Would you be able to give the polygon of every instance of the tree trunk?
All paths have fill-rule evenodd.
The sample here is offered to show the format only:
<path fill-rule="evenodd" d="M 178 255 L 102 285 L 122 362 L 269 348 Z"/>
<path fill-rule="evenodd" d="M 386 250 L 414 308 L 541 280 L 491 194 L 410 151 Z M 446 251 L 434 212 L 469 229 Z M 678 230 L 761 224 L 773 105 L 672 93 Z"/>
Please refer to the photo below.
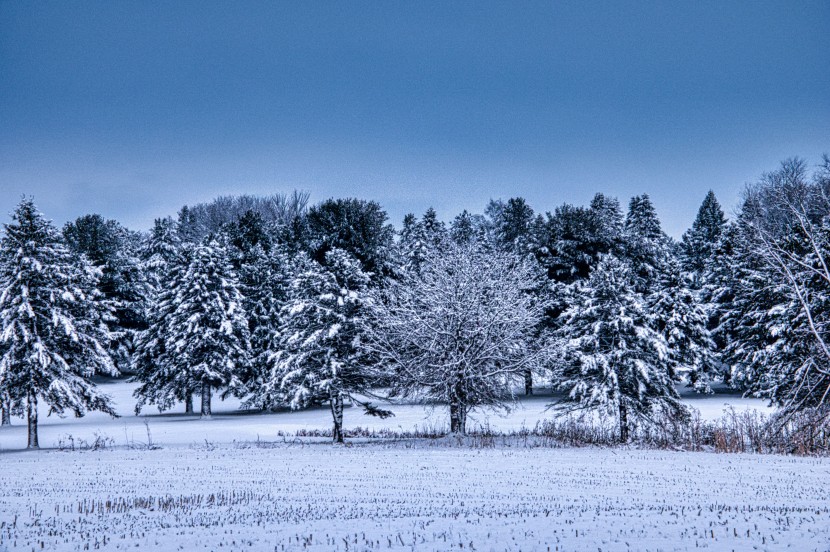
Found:
<path fill-rule="evenodd" d="M 621 403 L 619 407 L 619 421 L 620 441 L 625 444 L 629 438 L 629 432 L 628 417 L 627 406 Z"/>
<path fill-rule="evenodd" d="M 211 385 L 208 383 L 202 383 L 201 392 L 201 412 L 200 414 L 202 418 L 211 418 Z"/>
<path fill-rule="evenodd" d="M 526 370 L 524 373 L 525 391 L 525 395 L 533 395 L 533 378 L 531 370 Z"/>
<path fill-rule="evenodd" d="M 37 415 L 38 417 L 37 408 L 37 395 L 30 392 L 28 395 L 27 405 L 28 423 L 28 443 L 27 448 L 34 449 L 39 448 L 37 428 Z"/>
<path fill-rule="evenodd" d="M 344 443 L 343 428 L 343 395 L 338 391 L 331 390 L 330 395 L 330 402 L 333 419 L 333 443 Z"/>
<path fill-rule="evenodd" d="M 463 435 L 466 434 L 466 408 L 458 397 L 452 397 L 450 404 L 450 427 L 451 433 Z"/>
<path fill-rule="evenodd" d="M 11 425 L 11 400 L 8 393 L 4 393 L 2 399 L 2 405 L 0 405 L 0 408 L 2 408 L 2 422 L 0 422 L 0 425 L 5 426 Z"/>
<path fill-rule="evenodd" d="M 188 389 L 185 396 L 185 414 L 194 414 L 193 393 Z"/>

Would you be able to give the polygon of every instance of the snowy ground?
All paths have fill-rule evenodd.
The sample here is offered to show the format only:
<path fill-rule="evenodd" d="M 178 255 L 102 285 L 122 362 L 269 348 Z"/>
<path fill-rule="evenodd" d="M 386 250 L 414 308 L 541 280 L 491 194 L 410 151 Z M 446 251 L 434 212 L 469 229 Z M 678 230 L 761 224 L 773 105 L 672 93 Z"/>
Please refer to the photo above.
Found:
<path fill-rule="evenodd" d="M 91 441 L 98 435 L 109 437 L 118 445 L 146 442 L 148 426 L 153 442 L 161 446 L 185 446 L 209 443 L 215 444 L 261 440 L 274 441 L 279 431 L 292 436 L 297 430 L 331 429 L 331 415 L 328 407 L 272 413 L 246 412 L 239 410 L 239 401 L 233 398 L 223 402 L 214 397 L 212 420 L 201 420 L 196 416 L 185 416 L 181 404 L 175 411 L 161 414 L 153 407 L 146 408 L 140 417 L 134 414 L 135 400 L 131 394 L 137 385 L 121 380 L 100 383 L 100 388 L 114 399 L 120 418 L 113 419 L 100 413 L 91 413 L 82 418 L 47 416 L 48 410 L 41 404 L 39 430 L 41 448 L 56 448 L 62 439 L 65 443 L 69 437 Z M 365 415 L 361 408 L 345 408 L 344 425 L 348 430 L 358 427 L 399 429 L 409 431 L 419 428 L 443 428 L 449 423 L 446 408 L 404 404 L 389 406 L 396 416 L 383 420 Z M 473 412 L 468 423 L 473 427 L 486 424 L 494 430 L 507 431 L 534 427 L 538 421 L 551 418 L 551 413 L 545 409 L 554 398 L 540 390 L 537 395 L 522 400 L 513 411 L 506 415 L 498 412 Z M 771 412 L 764 401 L 744 398 L 720 388 L 715 395 L 701 395 L 683 389 L 686 403 L 699 410 L 704 419 L 714 419 L 722 415 L 725 407 L 730 405 L 740 411 L 756 409 L 765 413 Z M 21 450 L 26 446 L 25 420 L 14 417 L 13 427 L 0 430 L 0 451 Z"/>
<path fill-rule="evenodd" d="M 0 549 L 21 550 L 343 550 L 603 550 L 763 550 L 826 551 L 830 545 L 830 459 L 610 449 L 476 449 L 447 447 L 431 441 L 421 441 L 414 450 L 401 443 L 336 447 L 325 444 L 264 448 L 231 446 L 73 452 L 47 451 L 4 454 L 0 480 Z"/>
<path fill-rule="evenodd" d="M 26 441 L 24 421 L 0 430 L 0 550 L 344 550 L 692 550 L 830 550 L 830 459 L 793 458 L 770 455 L 727 455 L 618 449 L 470 448 L 451 446 L 451 440 L 362 443 L 355 440 L 347 447 L 301 441 L 280 444 L 276 433 L 330 428 L 328 409 L 263 414 L 238 412 L 238 401 L 215 402 L 213 420 L 202 420 L 181 413 L 134 415 L 133 385 L 120 381 L 101 384 L 113 397 L 123 417 L 116 419 L 94 413 L 80 419 L 41 416 L 41 446 L 52 450 L 22 451 Z M 346 426 L 411 429 L 445 426 L 446 411 L 415 405 L 394 405 L 395 418 L 384 420 L 365 416 L 360 409 L 346 409 Z M 502 430 L 530 427 L 551 415 L 544 410 L 553 397 L 543 394 L 524 400 L 509 416 L 479 412 L 471 422 Z M 719 416 L 726 405 L 769 412 L 763 402 L 725 393 L 712 396 L 687 395 L 687 402 L 709 419 Z M 55 449 L 61 440 L 66 444 L 93 441 L 96 435 L 112 439 L 107 450 L 67 452 Z M 158 450 L 139 450 L 147 441 L 147 426 Z"/>

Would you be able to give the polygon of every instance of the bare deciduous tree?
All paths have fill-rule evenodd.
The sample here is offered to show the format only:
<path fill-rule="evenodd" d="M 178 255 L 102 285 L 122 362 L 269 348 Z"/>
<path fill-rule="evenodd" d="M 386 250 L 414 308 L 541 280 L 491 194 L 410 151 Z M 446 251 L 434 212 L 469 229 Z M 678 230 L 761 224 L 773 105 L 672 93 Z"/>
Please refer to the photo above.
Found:
<path fill-rule="evenodd" d="M 748 186 L 745 192 L 742 219 L 757 251 L 773 275 L 780 279 L 792 300 L 790 322 L 798 342 L 785 346 L 795 361 L 791 371 L 777 383 L 785 392 L 772 395 L 790 411 L 827 405 L 830 398 L 830 295 L 830 166 L 830 158 L 825 156 L 822 164 L 810 179 L 804 160 L 794 159 L 783 162 L 779 170 L 764 175 L 759 182 Z"/>
<path fill-rule="evenodd" d="M 447 243 L 445 247 L 427 257 L 419 272 L 409 272 L 377 294 L 374 301 L 372 334 L 367 347 L 378 356 L 378 361 L 394 370 L 393 393 L 428 401 L 440 401 L 449 404 L 451 432 L 465 433 L 467 413 L 473 408 L 486 405 L 507 408 L 513 399 L 514 385 L 523 380 L 526 369 L 538 369 L 547 359 L 547 347 L 536 337 L 538 324 L 543 315 L 543 305 L 528 291 L 538 285 L 534 271 L 530 264 L 507 252 L 485 252 L 469 244 Z"/>

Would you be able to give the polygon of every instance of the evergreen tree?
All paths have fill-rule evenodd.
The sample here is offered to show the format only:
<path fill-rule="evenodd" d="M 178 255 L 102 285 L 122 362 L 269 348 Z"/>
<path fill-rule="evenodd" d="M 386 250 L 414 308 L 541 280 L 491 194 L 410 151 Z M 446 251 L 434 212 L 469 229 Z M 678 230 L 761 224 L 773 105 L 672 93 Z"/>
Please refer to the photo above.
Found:
<path fill-rule="evenodd" d="M 566 395 L 555 406 L 562 411 L 605 409 L 608 413 L 617 417 L 621 441 L 626 442 L 629 436 L 630 426 L 633 420 L 649 420 L 655 411 L 661 410 L 670 415 L 683 415 L 684 408 L 674 387 L 669 367 L 668 348 L 665 340 L 653 327 L 640 295 L 633 288 L 631 271 L 625 264 L 611 256 L 603 258 L 588 280 L 581 288 L 580 301 L 563 313 L 564 323 L 558 332 L 563 348 L 563 362 L 555 371 L 556 387 Z"/>
<path fill-rule="evenodd" d="M 140 400 L 137 410 L 146 402 L 154 402 L 163 409 L 194 389 L 201 389 L 201 417 L 211 417 L 212 390 L 218 387 L 226 387 L 228 392 L 242 393 L 240 374 L 245 374 L 248 369 L 250 350 L 248 325 L 238 281 L 223 247 L 214 240 L 195 247 L 189 254 L 187 265 L 174 272 L 169 288 L 161 296 L 150 326 L 142 337 L 142 345 L 138 362 L 142 364 L 139 376 L 142 386 L 135 392 Z"/>
<path fill-rule="evenodd" d="M 439 220 L 434 209 L 430 207 L 419 221 L 412 215 L 406 215 L 398 246 L 399 254 L 402 264 L 402 270 L 419 271 L 426 258 L 434 251 L 440 249 L 448 239 L 448 233 L 443 222 Z"/>
<path fill-rule="evenodd" d="M 731 302 L 721 304 L 720 325 L 731 333 L 724 349 L 724 357 L 732 366 L 734 379 L 754 395 L 768 398 L 789 413 L 816 408 L 825 416 L 830 394 L 830 303 L 830 221 L 830 158 L 810 179 L 806 163 L 798 158 L 784 161 L 778 170 L 764 175 L 760 181 L 747 187 L 737 224 L 734 252 L 728 262 L 735 278 L 722 282 L 723 295 L 732 297 Z"/>
<path fill-rule="evenodd" d="M 486 247 L 488 238 L 487 233 L 487 220 L 481 215 L 474 215 L 465 210 L 453 220 L 450 226 L 449 233 L 450 238 L 459 244 L 478 244 L 482 247 Z"/>
<path fill-rule="evenodd" d="M 141 383 L 133 394 L 138 400 L 135 410 L 138 415 L 145 404 L 156 404 L 161 412 L 168 409 L 177 401 L 185 402 L 185 414 L 192 414 L 194 410 L 192 397 L 197 385 L 193 382 L 176 386 L 176 360 L 168 346 L 168 338 L 175 332 L 171 325 L 173 312 L 177 306 L 176 299 L 177 290 L 184 286 L 184 278 L 194 251 L 194 245 L 184 241 L 175 251 L 175 255 L 164 261 L 159 260 L 158 277 L 159 285 L 153 291 L 147 312 L 148 327 L 136 335 L 136 350 L 133 360 L 133 376 L 131 381 Z"/>
<path fill-rule="evenodd" d="M 37 417 L 38 400 L 43 399 L 53 412 L 60 414 L 69 409 L 77 416 L 82 416 L 86 410 L 96 410 L 115 415 L 108 397 L 99 393 L 88 378 L 99 373 L 116 375 L 117 371 L 107 350 L 108 335 L 107 322 L 113 316 L 97 288 L 100 273 L 82 257 L 73 256 L 63 244 L 57 231 L 37 210 L 32 200 L 24 199 L 15 210 L 12 224 L 5 224 L 5 234 L 0 243 L 0 374 L 0 390 L 14 403 L 25 404 L 28 420 L 28 448 L 38 448 Z"/>
<path fill-rule="evenodd" d="M 726 224 L 726 219 L 713 191 L 709 190 L 701 205 L 691 228 L 683 234 L 680 246 L 681 258 L 684 270 L 692 274 L 694 286 L 699 288 L 702 284 L 701 279 L 712 256 Z"/>
<path fill-rule="evenodd" d="M 178 213 L 177 226 L 179 238 L 183 243 L 194 244 L 198 243 L 207 233 L 203 225 L 198 219 L 195 211 L 186 205 L 180 209 Z"/>
<path fill-rule="evenodd" d="M 618 200 L 597 193 L 588 209 L 565 204 L 555 210 L 553 214 L 548 213 L 546 219 L 539 219 L 534 225 L 534 248 L 537 257 L 547 271 L 550 278 L 557 282 L 568 284 L 588 278 L 592 269 L 602 255 L 620 253 L 622 238 L 622 217 Z"/>
<path fill-rule="evenodd" d="M 129 231 L 114 220 L 106 220 L 100 214 L 82 216 L 64 226 L 63 233 L 65 242 L 73 253 L 85 256 L 101 273 L 98 286 L 114 309 L 114 316 L 109 323 L 110 335 L 109 351 L 119 371 L 129 371 L 134 347 L 134 334 L 146 325 L 145 314 L 148 284 L 139 259 L 140 235 Z"/>
<path fill-rule="evenodd" d="M 241 277 L 245 308 L 248 316 L 251 339 L 251 371 L 242 378 L 249 393 L 254 393 L 270 373 L 271 357 L 279 348 L 282 329 L 282 310 L 288 299 L 291 282 L 297 267 L 293 266 L 294 259 L 283 245 L 275 245 L 266 253 L 257 244 L 252 251 L 253 262 L 241 268 Z"/>
<path fill-rule="evenodd" d="M 225 248 L 213 240 L 195 248 L 187 270 L 183 275 L 181 287 L 175 291 L 175 307 L 171 314 L 170 326 L 173 332 L 167 339 L 167 345 L 179 368 L 176 372 L 177 379 L 183 383 L 182 387 L 197 382 L 201 388 L 201 417 L 211 416 L 211 400 L 212 390 L 217 387 L 226 387 L 233 391 L 240 390 L 239 375 L 248 368 L 250 349 L 248 326 L 238 279 L 228 260 Z"/>
<path fill-rule="evenodd" d="M 262 216 L 254 211 L 247 211 L 237 221 L 226 224 L 222 229 L 228 240 L 230 258 L 235 269 L 239 270 L 255 262 L 259 256 L 270 251 L 274 241 Z"/>
<path fill-rule="evenodd" d="M 527 203 L 524 198 L 516 197 L 509 199 L 506 203 L 501 201 L 491 201 L 486 210 L 487 214 L 490 218 L 490 223 L 493 230 L 493 239 L 497 247 L 520 255 L 526 254 L 530 250 L 531 232 L 534 220 L 534 211 Z"/>
<path fill-rule="evenodd" d="M 547 218 L 537 226 L 537 256 L 540 262 L 545 268 L 550 279 L 560 283 L 569 284 L 588 277 L 592 266 L 594 266 L 598 252 L 592 247 L 593 235 L 591 212 L 587 209 L 566 204 L 555 209 L 553 214 L 547 212 Z"/>
<path fill-rule="evenodd" d="M 620 246 L 624 227 L 623 218 L 618 199 L 597 192 L 592 200 L 590 206 L 591 214 L 594 221 L 593 230 L 595 248 L 600 254 L 616 253 Z"/>
<path fill-rule="evenodd" d="M 178 263 L 181 255 L 182 243 L 179 236 L 177 225 L 171 217 L 155 219 L 153 227 L 143 243 L 139 255 L 141 263 L 141 268 L 145 275 L 151 294 L 158 292 L 163 287 L 172 267 Z"/>
<path fill-rule="evenodd" d="M 161 409 L 167 409 L 172 403 L 164 400 L 161 383 L 156 380 L 164 371 L 163 367 L 166 357 L 163 341 L 165 333 L 161 330 L 169 321 L 170 309 L 173 303 L 164 297 L 171 293 L 171 285 L 186 267 L 188 256 L 192 249 L 192 244 L 182 242 L 179 226 L 171 217 L 155 219 L 153 228 L 145 239 L 140 252 L 141 266 L 148 284 L 149 290 L 145 314 L 147 325 L 146 331 L 138 332 L 135 341 L 135 351 L 132 362 L 133 380 L 144 384 L 135 391 L 140 400 L 136 408 L 137 413 L 146 402 L 158 404 Z M 193 414 L 192 389 L 182 389 L 174 399 L 184 401 L 186 414 Z"/>
<path fill-rule="evenodd" d="M 331 249 L 326 255 L 326 267 L 309 260 L 298 260 L 302 269 L 292 281 L 288 300 L 282 310 L 282 330 L 278 348 L 271 355 L 272 368 L 269 377 L 252 401 L 263 406 L 272 406 L 286 402 L 294 409 L 326 402 L 330 404 L 333 420 L 333 440 L 338 443 L 343 442 L 343 414 L 344 398 L 354 398 L 353 394 L 368 391 L 373 378 L 360 346 L 365 332 L 366 291 L 370 283 L 359 262 L 346 252 L 338 249 Z M 379 412 L 368 404 L 368 412 Z"/>
<path fill-rule="evenodd" d="M 648 194 L 632 197 L 625 221 L 624 234 L 624 254 L 632 269 L 636 290 L 640 293 L 648 293 L 652 291 L 664 269 L 671 251 L 669 238 L 663 232 L 655 210 Z"/>
<path fill-rule="evenodd" d="M 308 228 L 307 243 L 313 258 L 323 265 L 326 261 L 326 255 L 328 251 L 335 248 L 344 250 L 360 261 L 362 270 L 378 281 L 392 270 L 390 254 L 394 235 L 394 228 L 386 222 L 387 215 L 377 202 L 350 198 L 325 201 L 309 210 L 307 218 Z"/>
<path fill-rule="evenodd" d="M 665 339 L 668 347 L 668 360 L 674 379 L 686 382 L 698 391 L 711 392 L 709 384 L 717 375 L 713 341 L 707 328 L 708 318 L 705 310 L 698 302 L 696 294 L 690 290 L 691 281 L 682 273 L 678 260 L 671 259 L 666 263 L 665 271 L 661 274 L 658 289 L 649 296 L 648 309 L 654 320 L 657 329 Z"/>

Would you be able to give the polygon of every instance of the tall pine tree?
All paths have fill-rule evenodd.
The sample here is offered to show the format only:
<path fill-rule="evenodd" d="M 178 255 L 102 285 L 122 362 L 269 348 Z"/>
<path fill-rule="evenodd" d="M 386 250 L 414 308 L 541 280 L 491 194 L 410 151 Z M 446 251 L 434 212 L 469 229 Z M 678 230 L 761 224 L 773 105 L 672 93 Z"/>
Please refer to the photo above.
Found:
<path fill-rule="evenodd" d="M 726 218 L 715 196 L 714 192 L 710 190 L 701 205 L 691 228 L 683 234 L 680 246 L 680 255 L 684 270 L 692 274 L 694 287 L 698 288 L 703 285 L 702 278 L 707 266 L 714 254 L 715 249 L 726 224 Z"/>
<path fill-rule="evenodd" d="M 136 392 L 139 399 L 138 409 L 146 402 L 154 402 L 165 409 L 184 394 L 197 389 L 201 391 L 201 417 L 211 417 L 212 390 L 224 386 L 227 392 L 242 393 L 240 375 L 247 372 L 250 359 L 250 346 L 248 324 L 237 277 L 229 261 L 224 247 L 212 240 L 194 247 L 187 256 L 188 262 L 173 273 L 169 286 L 160 296 L 149 329 L 142 335 L 140 353 L 136 358 L 140 368 L 137 379 L 143 383 Z"/>
<path fill-rule="evenodd" d="M 632 421 L 648 421 L 658 409 L 674 417 L 686 413 L 673 384 L 669 364 L 669 353 L 666 340 L 655 330 L 641 297 L 632 287 L 632 274 L 626 264 L 608 255 L 599 264 L 581 290 L 579 302 L 562 314 L 565 323 L 558 331 L 563 350 L 563 361 L 555 371 L 556 386 L 566 396 L 555 404 L 560 411 L 591 410 L 603 409 L 618 419 L 620 441 L 628 441 Z"/>
<path fill-rule="evenodd" d="M 97 288 L 100 273 L 82 257 L 73 256 L 63 244 L 57 231 L 37 210 L 31 199 L 24 199 L 13 214 L 13 223 L 5 225 L 5 234 L 0 245 L 0 350 L 0 388 L 14 403 L 25 404 L 28 420 L 28 448 L 38 448 L 38 401 L 43 399 L 53 412 L 60 414 L 68 409 L 81 417 L 89 409 L 115 414 L 109 398 L 99 393 L 88 378 L 98 373 L 116 375 L 117 371 L 107 350 L 109 336 L 107 325 L 112 316 Z"/>
<path fill-rule="evenodd" d="M 648 195 L 645 194 L 631 198 L 629 209 L 625 220 L 624 235 L 624 254 L 632 269 L 636 291 L 643 293 L 652 292 L 657 283 L 670 254 L 670 241 L 663 231 L 655 209 Z"/>
<path fill-rule="evenodd" d="M 690 288 L 691 282 L 681 269 L 678 260 L 670 258 L 660 276 L 658 288 L 648 298 L 648 311 L 653 316 L 655 327 L 667 341 L 669 365 L 676 380 L 685 382 L 699 392 L 712 392 L 709 383 L 717 377 L 717 365 L 714 353 L 714 344 L 707 328 L 708 319 L 706 311 L 698 302 L 697 295 Z"/>
<path fill-rule="evenodd" d="M 370 365 L 366 361 L 361 345 L 365 329 L 366 292 L 370 283 L 359 262 L 346 252 L 338 249 L 332 249 L 325 255 L 326 267 L 310 260 L 297 260 L 302 268 L 292 281 L 288 300 L 281 312 L 282 324 L 281 338 L 277 350 L 272 354 L 270 375 L 252 401 L 266 407 L 287 403 L 294 409 L 328 402 L 331 409 L 333 422 L 333 440 L 338 443 L 343 442 L 343 401 L 357 393 L 368 391 L 373 379 Z M 376 409 L 364 403 L 370 413 L 379 413 Z"/>

